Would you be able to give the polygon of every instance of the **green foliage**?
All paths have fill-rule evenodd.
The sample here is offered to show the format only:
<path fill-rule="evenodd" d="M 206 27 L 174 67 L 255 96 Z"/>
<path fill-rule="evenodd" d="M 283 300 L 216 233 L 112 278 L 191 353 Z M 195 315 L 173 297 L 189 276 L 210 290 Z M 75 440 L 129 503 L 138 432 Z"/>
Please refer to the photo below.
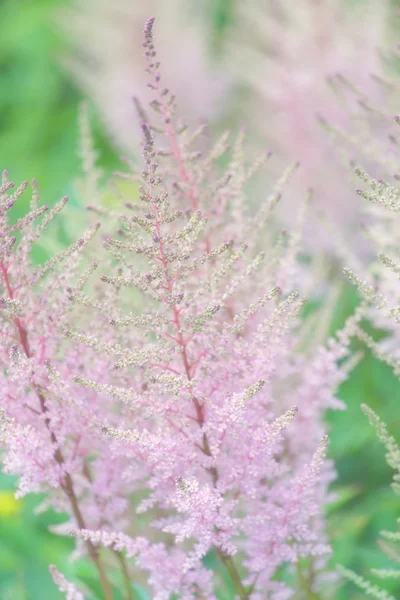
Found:
<path fill-rule="evenodd" d="M 73 180 L 79 169 L 79 161 L 76 151 L 78 133 L 77 118 L 81 96 L 59 64 L 59 59 L 63 51 L 63 44 L 53 23 L 55 12 L 66 0 L 1 0 L 0 5 L 0 69 L 1 75 L 0 98 L 0 163 L 3 167 L 12 166 L 12 181 L 35 178 L 40 182 L 43 202 L 53 205 L 61 196 L 68 194 L 73 202 L 78 203 Z M 116 164 L 115 153 L 104 136 L 102 126 L 96 120 L 96 144 L 109 168 Z M 20 203 L 19 212 L 24 213 L 25 207 Z"/>
<path fill-rule="evenodd" d="M 396 471 L 393 480 L 392 486 L 396 494 L 400 495 L 399 481 L 400 459 L 400 449 L 393 436 L 391 436 L 386 425 L 381 420 L 373 410 L 366 405 L 362 405 L 362 410 L 367 416 L 370 423 L 375 429 L 378 439 L 385 447 L 387 452 L 386 459 L 389 466 Z M 353 571 L 340 567 L 340 572 L 368 595 L 381 600 L 395 600 L 391 594 L 360 576 Z M 400 554 L 396 546 L 400 541 L 400 532 L 392 532 L 382 531 L 381 535 L 385 540 L 390 542 L 390 544 L 384 543 L 380 545 L 391 561 L 400 562 Z M 400 570 L 391 568 L 372 569 L 372 575 L 386 582 L 397 582 L 400 578 Z M 396 590 L 400 589 L 397 584 Z"/>
<path fill-rule="evenodd" d="M 377 587 L 348 569 L 341 567 L 339 570 L 345 577 L 352 581 L 361 589 L 365 591 L 366 595 L 380 600 L 396 600 L 393 596 Z"/>
<path fill-rule="evenodd" d="M 35 510 L 39 504 L 40 499 L 31 497 L 14 504 L 12 512 L 6 502 L 8 491 L 11 495 L 14 486 L 14 482 L 12 477 L 0 476 L 0 599 L 5 600 L 35 600 L 39 598 L 56 600 L 63 597 L 57 591 L 48 570 L 49 563 L 64 564 L 67 553 L 73 548 L 73 542 L 61 536 L 55 536 L 49 532 L 48 527 L 62 522 L 65 518 L 52 512 L 47 512 L 34 515 Z"/>

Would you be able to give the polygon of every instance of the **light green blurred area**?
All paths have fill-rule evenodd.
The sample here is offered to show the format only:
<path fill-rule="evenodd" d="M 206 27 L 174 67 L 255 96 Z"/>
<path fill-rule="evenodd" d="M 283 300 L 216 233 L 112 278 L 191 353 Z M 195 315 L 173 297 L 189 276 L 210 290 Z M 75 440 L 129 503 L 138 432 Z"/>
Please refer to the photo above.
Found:
<path fill-rule="evenodd" d="M 78 135 L 78 113 L 81 95 L 58 62 L 65 48 L 54 24 L 57 8 L 67 3 L 61 0 L 1 0 L 0 5 L 0 166 L 9 170 L 11 180 L 17 182 L 27 179 L 38 179 L 44 203 L 53 204 L 62 196 L 68 195 L 73 203 L 78 203 L 74 183 L 79 171 L 79 160 L 77 155 Z M 105 139 L 101 125 L 94 119 L 96 139 L 104 164 L 116 165 L 116 154 Z"/>
<path fill-rule="evenodd" d="M 16 181 L 35 178 L 40 182 L 46 203 L 67 192 L 71 186 L 71 177 L 78 167 L 74 149 L 76 141 L 76 112 L 79 96 L 57 63 L 57 56 L 61 50 L 61 45 L 49 22 L 51 12 L 59 2 L 42 0 L 37 2 L 5 0 L 0 5 L 0 70 L 1 75 L 0 98 L 1 132 L 0 161 L 2 168 L 9 168 L 11 179 Z"/>
<path fill-rule="evenodd" d="M 78 137 L 77 118 L 81 95 L 57 61 L 63 50 L 63 43 L 52 24 L 53 14 L 64 0 L 0 0 L 0 167 L 9 169 L 11 180 L 38 179 L 44 203 L 52 204 L 67 193 L 76 209 L 81 205 L 75 183 L 80 167 L 77 155 Z M 385 462 L 384 453 L 360 408 L 361 403 L 368 403 L 389 425 L 389 429 L 400 441 L 400 385 L 389 369 L 366 351 L 365 355 L 338 394 L 347 404 L 347 411 L 328 415 L 331 432 L 330 455 L 337 464 L 338 480 L 334 487 L 338 497 L 329 510 L 329 528 L 334 550 L 332 564 L 341 563 L 367 576 L 369 567 L 389 567 L 388 562 L 376 544 L 381 529 L 393 530 L 400 515 L 400 500 L 390 489 L 391 473 Z M 49 511 L 37 515 L 33 512 L 41 499 L 30 497 L 16 503 L 11 498 L 16 485 L 13 478 L 0 475 L 0 600 L 54 600 L 61 598 L 48 573 L 48 563 L 55 563 L 66 576 L 79 578 L 96 592 L 95 576 L 90 566 L 82 562 L 71 565 L 67 559 L 73 545 L 72 540 L 49 532 L 47 527 L 64 521 L 65 517 Z M 95 141 L 101 155 L 101 166 L 107 175 L 117 164 L 117 153 L 107 141 L 101 124 L 94 114 Z M 226 26 L 230 21 L 231 0 L 209 0 L 215 30 L 213 40 L 217 47 Z M 356 293 L 347 285 L 332 325 L 333 332 L 352 311 L 357 301 Z M 336 600 L 357 599 L 365 596 L 346 584 L 338 593 Z M 73 227 L 64 228 L 62 222 L 56 231 L 57 238 L 47 243 L 62 244 Z M 391 592 L 400 596 L 400 584 L 395 582 Z M 233 597 L 227 586 L 226 600 Z"/>

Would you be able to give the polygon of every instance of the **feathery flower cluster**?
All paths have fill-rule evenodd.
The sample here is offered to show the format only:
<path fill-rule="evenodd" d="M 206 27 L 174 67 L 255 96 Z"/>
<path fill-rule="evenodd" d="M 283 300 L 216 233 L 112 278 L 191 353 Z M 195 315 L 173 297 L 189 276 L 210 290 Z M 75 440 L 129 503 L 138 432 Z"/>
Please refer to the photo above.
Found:
<path fill-rule="evenodd" d="M 211 56 L 209 50 L 210 33 L 207 29 L 204 8 L 197 3 L 186 0 L 171 0 L 167 2 L 149 1 L 145 3 L 117 0 L 111 3 L 104 0 L 76 0 L 71 6 L 63 10 L 59 16 L 60 27 L 66 32 L 71 49 L 63 62 L 79 84 L 97 106 L 117 147 L 132 152 L 139 152 L 140 137 L 137 133 L 135 115 L 131 105 L 133 97 L 138 97 L 145 106 L 152 98 L 149 93 L 144 75 L 145 64 L 141 60 L 142 25 L 149 13 L 153 12 L 163 25 L 158 42 L 159 50 L 164 58 L 164 74 L 177 96 L 182 116 L 193 122 L 203 119 L 212 120 L 220 113 L 222 103 L 229 85 L 229 79 L 216 58 Z"/>
<path fill-rule="evenodd" d="M 0 191 L 0 228 L 1 234 L 0 263 L 1 281 L 0 288 L 1 352 L 0 397 L 1 401 L 0 426 L 1 447 L 6 449 L 3 465 L 4 471 L 20 475 L 18 496 L 40 491 L 47 493 L 54 508 L 68 514 L 79 527 L 98 527 L 105 524 L 126 523 L 121 518 L 127 507 L 126 488 L 115 473 L 116 463 L 111 461 L 107 444 L 98 431 L 103 419 L 112 415 L 113 404 L 98 394 L 86 392 L 72 381 L 72 374 L 78 371 L 96 373 L 100 379 L 108 369 L 107 363 L 89 351 L 66 344 L 62 330 L 72 317 L 70 296 L 79 292 L 94 269 L 93 265 L 82 271 L 80 267 L 82 254 L 97 231 L 98 224 L 90 228 L 74 243 L 39 267 L 31 263 L 31 248 L 66 204 L 66 197 L 52 208 L 40 205 L 36 182 L 32 183 L 33 190 L 30 212 L 15 223 L 9 220 L 9 211 L 27 187 L 27 181 L 10 195 L 13 186 L 4 171 Z M 109 587 L 99 558 L 93 546 L 88 544 L 87 550 L 97 567 L 105 589 Z M 110 315 L 114 308 L 110 301 Z"/>
<path fill-rule="evenodd" d="M 361 169 L 357 167 L 354 171 L 362 182 L 363 187 L 357 189 L 357 193 L 369 203 L 368 215 L 370 220 L 368 227 L 365 232 L 377 252 L 377 257 L 370 267 L 369 272 L 364 274 L 348 268 L 345 269 L 345 274 L 358 288 L 361 294 L 371 307 L 370 316 L 377 326 L 388 331 L 388 335 L 380 344 L 375 344 L 364 332 L 360 333 L 367 345 L 394 368 L 395 373 L 399 373 L 400 345 L 400 284 L 399 280 L 400 268 L 400 256 L 398 246 L 398 228 L 399 222 L 398 213 L 400 209 L 400 191 L 395 183 L 400 177 L 394 173 L 394 181 L 390 183 L 389 176 L 385 179 L 375 179 L 371 177 Z"/>
<path fill-rule="evenodd" d="M 57 586 L 60 591 L 66 593 L 66 600 L 84 600 L 83 594 L 77 590 L 76 586 L 68 581 L 57 569 L 54 565 L 50 565 L 49 568 L 51 574 L 54 582 Z"/>
<path fill-rule="evenodd" d="M 313 185 L 318 211 L 336 228 L 343 238 L 360 217 L 360 204 L 354 196 L 346 192 L 346 181 L 349 175 L 348 164 L 344 165 L 332 142 L 332 132 L 327 131 L 327 123 L 334 123 L 344 136 L 353 141 L 350 156 L 345 156 L 346 162 L 359 156 L 360 148 L 370 146 L 371 132 L 364 129 L 365 119 L 360 119 L 360 104 L 371 118 L 372 112 L 368 107 L 369 103 L 381 97 L 383 82 L 374 75 L 380 72 L 378 49 L 389 25 L 390 2 L 374 0 L 347 6 L 345 11 L 341 0 L 327 0 L 323 2 L 304 0 L 294 3 L 289 0 L 254 0 L 245 4 L 238 3 L 237 21 L 242 24 L 241 33 L 233 26 L 227 54 L 227 65 L 248 87 L 248 101 L 253 109 L 246 111 L 245 119 L 250 115 L 252 131 L 268 141 L 269 147 L 286 161 L 301 158 L 301 167 L 295 193 L 302 184 L 306 188 Z M 329 232 L 311 220 L 313 231 L 312 239 L 322 246 L 332 248 Z M 383 128 L 374 110 L 375 121 L 374 132 Z M 282 217 L 290 220 L 292 211 L 286 210 Z M 298 198 L 294 192 L 293 202 Z M 360 246 L 360 238 L 355 246 Z"/>
<path fill-rule="evenodd" d="M 98 546 L 108 547 L 124 576 L 126 599 L 132 598 L 132 583 L 143 570 L 154 600 L 215 598 L 218 581 L 203 559 L 212 556 L 229 577 L 239 598 L 285 600 L 301 584 L 310 595 L 317 589 L 329 549 L 324 530 L 323 507 L 334 470 L 324 459 L 327 442 L 322 421 L 325 409 L 342 407 L 335 397 L 336 386 L 346 377 L 347 346 L 361 316 L 357 313 L 337 336 L 322 347 L 299 352 L 301 336 L 298 316 L 305 302 L 291 287 L 298 235 L 279 237 L 272 246 L 265 249 L 266 225 L 290 172 L 252 216 L 245 206 L 245 184 L 266 159 L 265 155 L 248 169 L 243 158 L 243 136 L 239 136 L 228 153 L 228 135 L 223 135 L 205 156 L 192 148 L 204 128 L 191 132 L 175 118 L 175 98 L 162 86 L 150 19 L 145 26 L 145 48 L 156 123 L 150 122 L 140 102 L 136 102 L 142 123 L 144 165 L 140 175 L 140 202 L 127 202 L 116 232 L 96 248 L 98 263 L 86 265 L 81 252 L 95 243 L 96 223 L 82 238 L 41 267 L 31 266 L 30 248 L 66 202 L 50 211 L 40 206 L 35 185 L 30 213 L 13 225 L 6 215 L 26 186 L 10 196 L 6 173 L 0 190 L 2 355 L 0 433 L 6 471 L 20 475 L 19 495 L 38 490 L 47 492 L 49 504 L 69 514 L 80 553 L 87 553 L 96 566 L 106 600 L 116 597 Z M 301 577 L 287 585 L 275 577 L 280 567 L 297 564 Z M 52 567 L 54 582 L 72 598 L 81 598 L 78 589 Z M 137 535 L 139 518 L 146 512 L 152 527 L 145 536 Z M 223 154 L 230 158 L 223 174 L 217 164 Z"/>
<path fill-rule="evenodd" d="M 400 496 L 400 448 L 394 438 L 389 434 L 386 426 L 370 408 L 365 405 L 361 407 L 371 423 L 376 429 L 379 440 L 385 447 L 387 452 L 386 459 L 390 467 L 395 470 L 392 487 L 396 494 Z M 351 571 L 341 566 L 340 572 L 346 577 L 353 582 L 368 595 L 379 600 L 395 600 L 391 594 Z M 400 539 L 400 532 L 381 531 L 382 540 L 379 545 L 389 558 L 396 563 L 400 563 L 400 557 L 398 546 Z M 383 580 L 391 580 L 400 578 L 400 570 L 397 568 L 393 569 L 372 569 L 372 574 L 376 577 Z"/>
<path fill-rule="evenodd" d="M 373 245 L 379 252 L 376 260 L 365 275 L 346 267 L 345 274 L 350 281 L 356 285 L 364 300 L 361 310 L 365 311 L 365 307 L 369 306 L 368 316 L 376 326 L 387 330 L 387 337 L 378 343 L 362 329 L 356 326 L 354 330 L 355 335 L 380 359 L 392 367 L 395 375 L 400 377 L 400 307 L 400 258 L 398 246 L 398 213 L 400 209 L 400 191 L 395 183 L 400 177 L 391 171 L 394 162 L 386 152 L 382 161 L 387 173 L 387 178 L 376 180 L 357 166 L 354 171 L 364 186 L 357 189 L 357 194 L 369 202 L 368 214 L 370 221 L 366 234 Z M 387 450 L 386 459 L 389 466 L 395 470 L 392 487 L 396 494 L 400 494 L 400 449 L 396 441 L 389 433 L 386 426 L 368 406 L 363 405 L 362 409 L 377 432 L 378 437 Z M 342 574 L 370 596 L 382 600 L 394 600 L 392 594 L 344 567 L 340 567 Z M 383 531 L 380 546 L 387 556 L 396 563 L 400 563 L 400 557 L 397 546 L 400 540 L 400 533 Z M 371 573 L 377 578 L 384 580 L 400 579 L 399 569 L 372 569 Z M 395 117 L 396 124 L 400 124 L 400 117 Z"/>

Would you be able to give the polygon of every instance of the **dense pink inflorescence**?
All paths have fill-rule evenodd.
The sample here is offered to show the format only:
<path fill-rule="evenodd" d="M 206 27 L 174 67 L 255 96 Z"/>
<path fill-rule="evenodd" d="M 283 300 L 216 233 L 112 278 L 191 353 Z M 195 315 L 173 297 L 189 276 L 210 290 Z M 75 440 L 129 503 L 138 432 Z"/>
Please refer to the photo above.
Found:
<path fill-rule="evenodd" d="M 9 196 L 6 176 L 1 189 L 2 358 L 1 405 L 1 436 L 5 450 L 5 469 L 20 475 L 20 493 L 47 491 L 49 503 L 71 515 L 71 528 L 97 566 L 106 599 L 114 597 L 96 545 L 108 546 L 121 561 L 132 558 L 124 572 L 133 579 L 143 570 L 155 600 L 168 600 L 173 593 L 184 599 L 215 598 L 218 581 L 202 561 L 207 555 L 216 557 L 219 568 L 227 571 L 239 598 L 289 598 L 294 590 L 273 579 L 278 568 L 309 558 L 303 575 L 311 590 L 318 586 L 317 572 L 329 551 L 322 512 L 333 467 L 324 461 L 326 441 L 322 419 L 324 410 L 341 406 L 333 395 L 346 373 L 337 363 L 346 357 L 348 340 L 357 319 L 325 347 L 299 352 L 299 315 L 305 301 L 289 289 L 296 258 L 295 245 L 298 236 L 280 237 L 266 249 L 266 222 L 282 191 L 276 188 L 254 216 L 246 212 L 244 189 L 256 166 L 248 169 L 243 162 L 242 135 L 234 143 L 227 171 L 221 172 L 215 163 L 227 150 L 227 136 L 223 136 L 205 157 L 190 148 L 202 129 L 193 134 L 176 124 L 174 99 L 162 86 L 153 44 L 151 18 L 145 26 L 145 46 L 154 108 L 160 122 L 155 129 L 141 107 L 144 165 L 141 173 L 140 202 L 128 203 L 115 234 L 95 249 L 103 267 L 81 265 L 81 255 L 98 227 L 91 228 L 77 243 L 41 268 L 30 265 L 30 245 L 48 223 L 34 204 L 29 217 L 17 223 L 18 241 L 5 213 L 16 197 Z M 145 537 L 137 534 L 137 521 L 147 512 L 152 526 Z M 57 584 L 69 589 L 62 575 L 54 571 Z M 44 219 L 35 230 L 34 217 Z"/>

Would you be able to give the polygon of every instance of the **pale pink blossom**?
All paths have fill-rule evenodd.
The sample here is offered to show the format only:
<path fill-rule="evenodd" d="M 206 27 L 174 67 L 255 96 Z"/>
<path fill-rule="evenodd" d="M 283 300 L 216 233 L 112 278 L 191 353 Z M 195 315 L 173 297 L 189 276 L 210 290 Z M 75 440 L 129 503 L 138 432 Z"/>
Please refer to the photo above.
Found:
<path fill-rule="evenodd" d="M 389 1 L 372 0 L 343 7 L 341 0 L 301 0 L 297 1 L 253 0 L 237 5 L 237 21 L 242 27 L 233 27 L 226 60 L 228 68 L 246 85 L 247 93 L 243 117 L 262 144 L 278 154 L 283 162 L 300 161 L 300 167 L 294 184 L 280 214 L 283 219 L 292 224 L 293 206 L 298 204 L 299 190 L 313 188 L 313 209 L 308 220 L 308 242 L 311 248 L 332 248 L 343 243 L 359 252 L 363 237 L 357 234 L 362 212 L 362 205 L 352 189 L 349 162 L 356 160 L 371 145 L 371 137 L 367 122 L 367 116 L 376 135 L 387 135 L 388 131 L 379 114 L 384 88 L 374 77 L 383 77 L 379 54 L 387 40 L 392 13 Z M 345 152 L 346 143 L 333 137 L 326 122 L 356 142 Z M 322 214 L 334 223 L 327 228 L 318 216 Z M 360 108 L 364 104 L 379 108 L 376 113 Z M 346 242 L 348 232 L 352 235 L 352 242 Z"/>
<path fill-rule="evenodd" d="M 30 214 L 15 226 L 6 218 L 8 210 L 26 186 L 11 195 L 6 173 L 0 191 L 2 245 L 0 249 L 2 348 L 0 434 L 6 470 L 20 476 L 20 493 L 44 491 L 53 507 L 70 515 L 70 527 L 77 538 L 77 550 L 94 561 L 106 600 L 114 599 L 105 564 L 95 546 L 102 544 L 115 554 L 129 584 L 143 570 L 153 598 L 168 600 L 173 593 L 187 600 L 216 598 L 219 582 L 201 561 L 212 554 L 228 574 L 239 598 L 289 598 L 296 590 L 294 571 L 289 586 L 274 580 L 279 568 L 308 556 L 314 568 L 323 571 L 329 552 L 323 513 L 333 469 L 324 459 L 327 443 L 323 422 L 324 411 L 342 406 L 335 398 L 336 388 L 345 377 L 349 338 L 357 327 L 358 314 L 323 348 L 307 345 L 305 353 L 300 352 L 302 297 L 290 288 L 296 264 L 298 232 L 285 244 L 282 239 L 265 244 L 270 215 L 283 190 L 285 177 L 254 215 L 246 208 L 244 187 L 266 156 L 248 168 L 243 156 L 243 135 L 235 139 L 225 172 L 216 161 L 227 152 L 228 135 L 222 136 L 206 155 L 192 148 L 202 128 L 194 134 L 177 126 L 174 101 L 162 85 L 155 57 L 151 18 L 145 25 L 145 52 L 148 60 L 155 118 L 141 124 L 144 162 L 139 173 L 126 172 L 122 177 L 141 178 L 140 199 L 110 213 L 93 206 L 107 226 L 118 220 L 116 229 L 100 243 L 95 224 L 74 244 L 39 268 L 31 265 L 30 246 L 47 224 L 46 209 L 38 208 L 35 190 Z M 138 534 L 138 521 L 147 512 L 145 536 Z M 86 262 L 94 246 L 97 263 Z M 68 587 L 60 575 L 57 583 Z M 55 217 L 60 207 L 48 213 Z"/>
<path fill-rule="evenodd" d="M 139 150 L 139 135 L 132 97 L 138 97 L 146 107 L 153 96 L 148 88 L 142 49 L 142 33 L 143 23 L 149 14 L 154 14 L 162 25 L 157 34 L 157 44 L 162 61 L 162 70 L 180 105 L 180 116 L 192 123 L 202 120 L 213 121 L 221 112 L 229 84 L 229 79 L 221 64 L 210 50 L 212 30 L 206 14 L 206 10 L 197 3 L 194 7 L 184 0 L 177 0 L 140 2 L 125 0 L 110 2 L 103 0 L 77 0 L 60 14 L 59 21 L 61 28 L 66 31 L 71 49 L 64 59 L 66 65 L 84 91 L 97 106 L 117 147 L 130 152 Z"/>

